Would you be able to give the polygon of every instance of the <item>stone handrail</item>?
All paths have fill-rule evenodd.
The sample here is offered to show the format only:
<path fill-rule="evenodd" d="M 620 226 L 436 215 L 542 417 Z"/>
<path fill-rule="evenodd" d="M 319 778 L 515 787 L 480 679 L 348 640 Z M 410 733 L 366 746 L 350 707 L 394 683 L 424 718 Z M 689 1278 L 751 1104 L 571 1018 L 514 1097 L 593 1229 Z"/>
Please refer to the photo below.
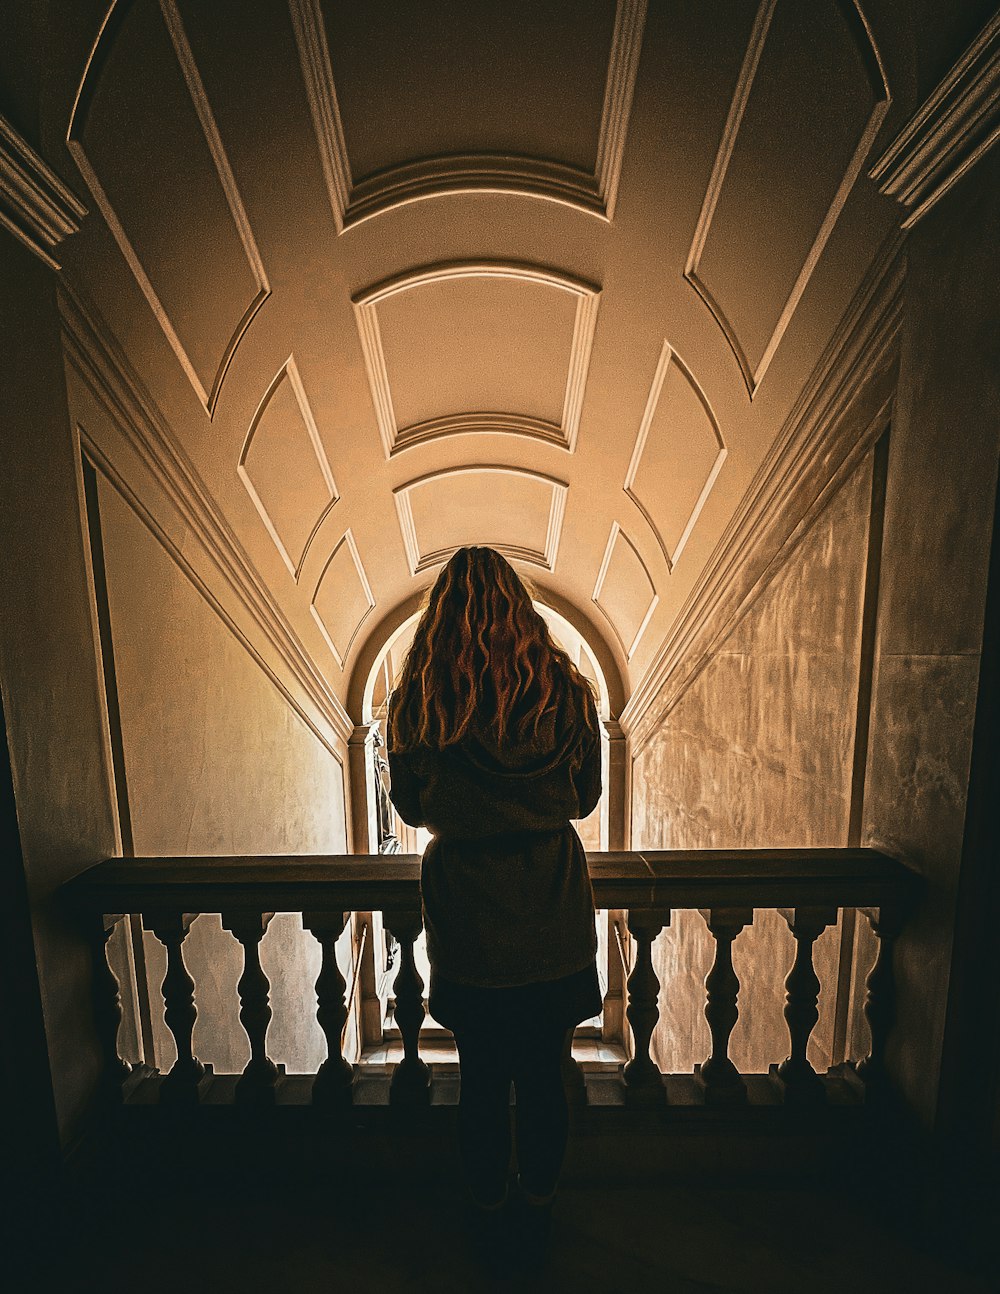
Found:
<path fill-rule="evenodd" d="M 346 986 L 336 962 L 335 945 L 353 911 L 382 911 L 386 928 L 400 942 L 401 956 L 395 983 L 396 1021 L 403 1037 L 404 1057 L 393 1073 L 391 1096 L 396 1101 L 426 1101 L 430 1075 L 418 1054 L 417 1039 L 424 1016 L 421 982 L 412 951 L 420 932 L 419 855 L 373 855 L 108 859 L 83 872 L 64 888 L 65 898 L 90 930 L 96 954 L 95 1015 L 107 1062 L 108 1090 L 117 1100 L 130 1067 L 118 1055 L 117 1036 L 121 1015 L 118 984 L 105 956 L 109 934 L 123 914 L 137 914 L 168 950 L 164 986 L 165 1020 L 177 1046 L 177 1060 L 160 1085 L 160 1099 L 196 1102 L 205 1070 L 192 1051 L 195 987 L 184 964 L 182 944 L 196 915 L 216 912 L 244 949 L 240 1019 L 250 1041 L 251 1058 L 236 1088 L 237 1100 L 272 1102 L 279 1073 L 265 1053 L 270 1018 L 269 985 L 259 962 L 259 943 L 274 912 L 301 912 L 303 925 L 320 941 L 324 955 L 317 987 L 317 1018 L 327 1038 L 329 1055 L 313 1081 L 313 1102 L 350 1102 L 355 1071 L 341 1053 L 341 1034 L 347 1015 Z M 759 908 L 778 909 L 795 937 L 796 955 L 785 983 L 790 1054 L 773 1072 L 786 1105 L 824 1101 L 824 1084 L 805 1056 L 817 1017 L 818 980 L 812 965 L 812 944 L 843 907 L 864 912 L 879 940 L 879 954 L 869 977 L 865 1011 L 871 1031 L 871 1053 L 855 1069 L 866 1100 L 886 1091 L 885 1044 L 893 1019 L 892 940 L 901 928 L 918 879 L 899 862 L 873 849 L 817 849 L 594 852 L 587 856 L 597 907 L 624 910 L 634 949 L 628 981 L 628 1017 L 635 1053 L 620 1075 L 628 1102 L 654 1105 L 664 1100 L 664 1082 L 648 1051 L 657 1019 L 658 980 L 651 959 L 651 945 L 675 908 L 700 910 L 715 941 L 715 961 L 706 981 L 706 1015 L 712 1038 L 712 1055 L 695 1071 L 706 1105 L 745 1103 L 747 1086 L 728 1055 L 729 1038 L 737 1018 L 738 980 L 732 965 L 731 944 Z"/>

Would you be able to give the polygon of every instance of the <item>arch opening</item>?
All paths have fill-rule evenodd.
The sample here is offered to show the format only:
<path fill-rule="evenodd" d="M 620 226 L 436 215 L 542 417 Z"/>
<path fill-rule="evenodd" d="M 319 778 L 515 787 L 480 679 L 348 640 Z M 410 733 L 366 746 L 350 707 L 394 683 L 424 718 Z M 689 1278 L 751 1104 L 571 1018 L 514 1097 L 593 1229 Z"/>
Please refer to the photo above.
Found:
<path fill-rule="evenodd" d="M 391 632 L 377 652 L 365 678 L 361 708 L 361 721 L 364 725 L 384 718 L 388 695 L 412 641 L 414 632 L 422 611 L 418 606 Z M 545 621 L 553 637 L 597 690 L 599 714 L 603 721 L 611 717 L 611 697 L 607 679 L 598 655 L 584 634 L 562 614 L 539 598 L 534 598 L 533 604 Z"/>

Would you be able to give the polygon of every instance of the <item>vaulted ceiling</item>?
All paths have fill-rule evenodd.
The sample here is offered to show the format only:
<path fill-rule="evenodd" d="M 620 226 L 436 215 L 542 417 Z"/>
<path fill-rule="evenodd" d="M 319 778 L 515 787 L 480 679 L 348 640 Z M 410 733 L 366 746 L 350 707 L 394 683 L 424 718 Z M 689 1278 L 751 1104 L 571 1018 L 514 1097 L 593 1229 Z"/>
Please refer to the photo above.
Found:
<path fill-rule="evenodd" d="M 92 212 L 63 255 L 68 292 L 130 373 L 200 501 L 244 555 L 268 602 L 341 701 L 366 643 L 396 626 L 457 544 L 495 544 L 615 662 L 628 694 L 649 670 L 720 541 L 781 437 L 791 411 L 897 218 L 867 172 L 900 123 L 884 49 L 885 6 L 842 0 L 728 0 L 724 5 L 635 0 L 391 0 L 353 5 L 316 0 L 91 0 L 74 6 L 53 93 L 70 175 Z"/>

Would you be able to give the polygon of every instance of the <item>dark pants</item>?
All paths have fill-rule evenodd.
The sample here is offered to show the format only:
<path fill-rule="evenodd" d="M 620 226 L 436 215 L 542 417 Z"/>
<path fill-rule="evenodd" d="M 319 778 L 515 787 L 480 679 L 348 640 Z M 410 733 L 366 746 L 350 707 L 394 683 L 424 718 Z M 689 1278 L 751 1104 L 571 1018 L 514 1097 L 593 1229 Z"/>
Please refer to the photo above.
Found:
<path fill-rule="evenodd" d="M 459 1144 L 469 1186 L 476 1201 L 487 1206 L 500 1200 L 505 1192 L 511 1152 L 510 1090 L 513 1083 L 515 1098 L 516 1141 L 519 1176 L 526 1192 L 543 1197 L 554 1191 L 568 1140 L 568 1107 L 560 1068 L 568 1030 L 564 1023 L 531 1018 L 502 1023 L 486 1014 L 482 1021 L 455 1030 L 461 1073 L 459 1112 Z"/>

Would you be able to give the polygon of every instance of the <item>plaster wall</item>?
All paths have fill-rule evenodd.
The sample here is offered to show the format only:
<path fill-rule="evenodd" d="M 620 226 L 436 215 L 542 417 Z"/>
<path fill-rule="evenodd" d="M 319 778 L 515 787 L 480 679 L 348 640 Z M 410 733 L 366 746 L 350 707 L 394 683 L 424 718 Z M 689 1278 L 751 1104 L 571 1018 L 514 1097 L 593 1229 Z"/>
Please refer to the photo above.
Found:
<path fill-rule="evenodd" d="M 129 805 L 137 856 L 346 853 L 344 774 L 340 763 L 309 730 L 116 489 L 102 476 L 99 493 Z M 261 962 L 271 982 L 272 1020 L 268 1053 L 291 1072 L 312 1072 L 326 1056 L 326 1042 L 316 1022 L 314 984 L 320 969 L 320 944 L 302 929 L 299 914 L 276 914 L 261 944 Z M 197 1020 L 194 1039 L 196 1053 L 219 1073 L 241 1072 L 250 1052 L 238 1018 L 242 949 L 214 914 L 197 918 L 183 948 L 196 988 Z M 163 948 L 148 931 L 143 940 L 152 991 L 156 1062 L 161 1068 L 172 1063 L 176 1050 L 163 1022 L 159 986 L 166 968 Z M 350 964 L 349 930 L 339 946 L 342 970 Z"/>
<path fill-rule="evenodd" d="M 91 957 L 81 931 L 60 902 L 58 888 L 76 874 L 116 850 L 116 826 L 109 788 L 103 720 L 104 706 L 89 599 L 87 557 L 81 522 L 77 451 L 69 418 L 52 273 L 23 247 L 5 236 L 0 261 L 0 349 L 5 361 L 0 391 L 0 423 L 4 468 L 0 476 L 0 680 L 48 1055 L 25 1057 L 21 1082 L 52 1082 L 58 1138 L 65 1149 L 79 1136 L 102 1063 L 93 1029 L 90 985 Z M 49 1145 L 57 1133 L 52 1126 L 37 1129 L 37 1146 Z"/>
<path fill-rule="evenodd" d="M 799 540 L 635 758 L 633 766 L 632 840 L 634 848 L 720 848 L 844 846 L 848 840 L 872 470 L 869 454 Z M 711 1042 L 704 1016 L 704 982 L 714 956 L 714 942 L 698 912 L 677 911 L 654 945 L 653 955 L 660 981 L 660 1020 L 653 1039 L 653 1055 L 664 1072 L 685 1072 L 708 1057 Z M 794 940 L 778 913 L 760 909 L 734 945 L 734 965 L 741 981 L 740 1016 L 732 1037 L 731 1057 L 743 1072 L 764 1072 L 788 1053 L 783 982 L 794 956 Z M 814 962 L 821 981 L 820 1019 L 812 1037 L 810 1059 L 823 1069 L 831 1063 L 840 930 L 832 926 L 816 941 Z"/>
<path fill-rule="evenodd" d="M 883 846 L 912 864 L 925 878 L 924 894 L 896 946 L 897 1028 L 890 1042 L 890 1063 L 905 1098 L 926 1127 L 935 1123 L 951 961 L 966 950 L 953 947 L 954 910 L 961 863 L 1000 443 L 1000 323 L 996 308 L 1000 266 L 1000 157 L 994 149 L 914 228 L 909 246 L 904 329 L 888 481 L 872 721 L 865 804 L 864 842 Z"/>

